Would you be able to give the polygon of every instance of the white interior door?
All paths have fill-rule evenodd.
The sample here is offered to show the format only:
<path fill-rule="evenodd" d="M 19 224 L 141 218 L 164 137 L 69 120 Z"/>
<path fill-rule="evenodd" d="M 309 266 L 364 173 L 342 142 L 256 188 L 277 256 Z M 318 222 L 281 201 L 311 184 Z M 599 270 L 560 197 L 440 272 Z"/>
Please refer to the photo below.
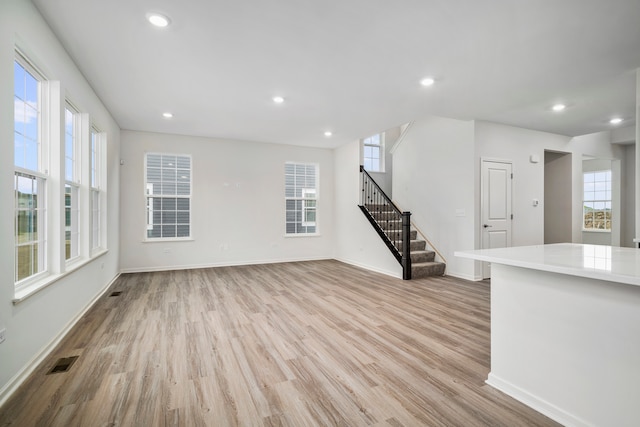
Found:
<path fill-rule="evenodd" d="M 507 161 L 496 161 L 482 160 L 481 179 L 482 245 L 483 249 L 507 247 L 511 246 L 512 208 L 512 164 Z M 483 278 L 491 278 L 490 264 L 485 262 L 483 266 Z"/>

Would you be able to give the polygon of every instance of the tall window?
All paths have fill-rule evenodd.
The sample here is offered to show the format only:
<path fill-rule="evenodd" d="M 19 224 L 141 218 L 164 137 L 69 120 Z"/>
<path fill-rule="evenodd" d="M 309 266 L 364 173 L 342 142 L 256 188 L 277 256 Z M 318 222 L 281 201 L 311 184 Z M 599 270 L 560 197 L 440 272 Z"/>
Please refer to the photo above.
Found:
<path fill-rule="evenodd" d="M 384 134 L 377 134 L 363 139 L 363 165 L 366 170 L 372 172 L 384 172 Z"/>
<path fill-rule="evenodd" d="M 91 152 L 90 165 L 90 194 L 91 216 L 91 247 L 92 251 L 103 247 L 101 222 L 102 222 L 101 182 L 102 164 L 102 135 L 94 126 L 91 130 L 91 135 L 90 148 Z"/>
<path fill-rule="evenodd" d="M 146 165 L 146 172 L 145 187 L 147 204 L 147 239 L 174 239 L 187 238 L 191 237 L 190 220 L 191 196 L 191 156 L 167 154 L 147 153 L 145 157 Z"/>
<path fill-rule="evenodd" d="M 37 276 L 47 270 L 46 234 L 46 185 L 47 175 L 45 158 L 46 152 L 43 148 L 42 126 L 43 104 L 41 86 L 44 79 L 19 53 L 14 62 L 14 160 L 15 170 L 14 174 L 15 244 L 15 281 L 17 285 Z"/>
<path fill-rule="evenodd" d="M 583 230 L 592 230 L 611 231 L 611 226 L 612 186 L 611 179 L 612 175 L 611 170 L 605 170 L 603 171 L 587 172 L 583 173 L 584 181 L 583 214 Z"/>
<path fill-rule="evenodd" d="M 80 228 L 79 224 L 80 208 L 79 200 L 80 188 L 79 153 L 80 149 L 79 134 L 79 114 L 71 105 L 67 104 L 65 111 L 65 259 L 70 260 L 79 256 Z"/>
<path fill-rule="evenodd" d="M 310 234 L 317 233 L 317 213 L 318 191 L 318 166 L 314 164 L 285 163 L 285 193 L 286 215 L 286 234 Z"/>

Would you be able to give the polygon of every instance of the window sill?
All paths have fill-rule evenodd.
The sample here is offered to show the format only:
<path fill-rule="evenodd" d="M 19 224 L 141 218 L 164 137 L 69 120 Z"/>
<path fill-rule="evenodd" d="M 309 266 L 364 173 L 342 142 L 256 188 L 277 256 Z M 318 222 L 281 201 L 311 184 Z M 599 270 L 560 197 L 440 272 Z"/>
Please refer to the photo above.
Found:
<path fill-rule="evenodd" d="M 144 239 L 143 238 L 142 243 L 162 243 L 181 242 L 187 242 L 194 241 L 195 239 L 191 237 L 188 238 L 168 238 L 148 239 Z"/>
<path fill-rule="evenodd" d="M 611 233 L 611 230 L 592 229 L 583 229 L 582 232 L 593 233 Z"/>
<path fill-rule="evenodd" d="M 12 303 L 16 305 L 49 286 L 69 275 L 75 271 L 100 257 L 109 251 L 106 249 L 95 254 L 90 258 L 79 260 L 68 266 L 68 268 L 65 272 L 47 275 L 47 276 L 23 287 L 19 290 L 15 291 Z"/>
<path fill-rule="evenodd" d="M 299 233 L 297 234 L 285 234 L 284 237 L 287 238 L 293 238 L 312 237 L 320 237 L 321 235 L 321 233 Z"/>

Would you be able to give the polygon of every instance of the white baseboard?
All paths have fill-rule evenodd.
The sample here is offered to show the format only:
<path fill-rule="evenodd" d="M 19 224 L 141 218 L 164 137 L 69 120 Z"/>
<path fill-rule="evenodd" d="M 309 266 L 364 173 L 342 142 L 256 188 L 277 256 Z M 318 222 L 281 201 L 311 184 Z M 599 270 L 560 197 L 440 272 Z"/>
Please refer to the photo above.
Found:
<path fill-rule="evenodd" d="M 380 269 L 367 265 L 362 264 L 351 260 L 340 258 L 314 257 L 306 258 L 294 258 L 275 260 L 258 260 L 235 262 L 224 262 L 203 264 L 189 265 L 156 266 L 152 267 L 133 267 L 121 269 L 121 274 L 130 273 L 153 272 L 164 271 L 183 270 L 206 268 L 224 267 L 250 265 L 271 264 L 292 262 L 319 261 L 333 259 L 341 262 L 396 278 L 402 278 L 401 273 Z"/>
<path fill-rule="evenodd" d="M 477 276 L 460 273 L 453 272 L 449 272 L 447 269 L 446 274 L 448 276 L 450 276 L 470 281 L 479 281 L 484 280 L 479 276 Z"/>
<path fill-rule="evenodd" d="M 510 396 L 528 406 L 557 422 L 568 427 L 593 427 L 593 424 L 563 410 L 541 398 L 490 373 L 485 383 L 491 386 Z"/>
<path fill-rule="evenodd" d="M 293 262 L 318 261 L 332 259 L 327 257 L 310 257 L 306 258 L 296 258 L 273 260 L 255 260 L 231 262 L 222 262 L 202 264 L 186 265 L 158 266 L 148 267 L 133 267 L 121 269 L 121 273 L 132 273 L 151 272 L 195 269 L 221 267 L 239 266 L 250 265 L 271 264 Z"/>
<path fill-rule="evenodd" d="M 374 267 L 370 265 L 366 265 L 355 261 L 343 258 L 334 258 L 335 260 L 351 265 L 368 270 L 378 273 L 387 275 L 395 278 L 402 279 L 402 273 L 386 270 L 381 269 Z"/>
<path fill-rule="evenodd" d="M 18 388 L 55 348 L 84 315 L 106 292 L 121 274 L 117 274 L 112 280 L 105 285 L 91 301 L 87 304 L 85 308 L 72 318 L 62 330 L 46 345 L 15 375 L 0 389 L 0 408 Z"/>

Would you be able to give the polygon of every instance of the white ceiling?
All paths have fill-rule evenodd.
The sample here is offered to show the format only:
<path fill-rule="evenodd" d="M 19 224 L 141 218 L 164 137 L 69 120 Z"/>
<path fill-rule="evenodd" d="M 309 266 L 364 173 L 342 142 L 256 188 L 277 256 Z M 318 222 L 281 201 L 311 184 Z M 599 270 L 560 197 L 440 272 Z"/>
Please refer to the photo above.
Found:
<path fill-rule="evenodd" d="M 609 118 L 619 115 L 626 119 L 622 127 L 635 123 L 635 70 L 640 67 L 640 0 L 260 0 L 33 0 L 120 126 L 125 129 L 325 147 L 333 147 L 431 114 L 467 120 L 480 119 L 573 136 L 610 129 Z M 152 27 L 144 18 L 149 11 L 164 12 L 173 22 L 165 30 Z M 434 76 L 438 82 L 429 89 L 418 84 L 423 76 Z M 549 111 L 552 104 L 561 101 L 569 106 L 560 114 Z M 277 94 L 286 98 L 279 106 L 270 100 Z M 175 118 L 166 120 L 160 114 L 170 110 Z M 326 129 L 335 133 L 330 139 L 323 136 Z"/>

